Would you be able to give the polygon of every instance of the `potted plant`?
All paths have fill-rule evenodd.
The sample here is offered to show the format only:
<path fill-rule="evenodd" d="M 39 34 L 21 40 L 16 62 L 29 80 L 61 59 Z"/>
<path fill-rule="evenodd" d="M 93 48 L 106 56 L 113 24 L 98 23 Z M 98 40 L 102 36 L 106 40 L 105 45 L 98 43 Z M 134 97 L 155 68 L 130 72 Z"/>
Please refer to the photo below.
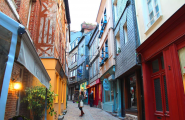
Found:
<path fill-rule="evenodd" d="M 119 47 L 118 46 L 117 54 L 118 56 L 120 52 L 121 54 L 121 48 Z"/>
<path fill-rule="evenodd" d="M 46 89 L 44 86 L 33 86 L 35 87 L 28 88 L 27 87 L 25 91 L 26 95 L 23 99 L 22 102 L 27 102 L 28 104 L 28 109 L 30 110 L 31 116 L 35 117 L 32 119 L 37 120 L 41 120 L 43 118 L 44 114 L 45 105 Z M 56 114 L 54 111 L 53 104 L 53 102 L 54 98 L 58 95 L 56 94 L 52 91 L 51 90 L 51 84 L 50 87 L 48 91 L 47 92 L 47 109 L 50 109 L 49 113 L 52 117 L 53 113 Z"/>

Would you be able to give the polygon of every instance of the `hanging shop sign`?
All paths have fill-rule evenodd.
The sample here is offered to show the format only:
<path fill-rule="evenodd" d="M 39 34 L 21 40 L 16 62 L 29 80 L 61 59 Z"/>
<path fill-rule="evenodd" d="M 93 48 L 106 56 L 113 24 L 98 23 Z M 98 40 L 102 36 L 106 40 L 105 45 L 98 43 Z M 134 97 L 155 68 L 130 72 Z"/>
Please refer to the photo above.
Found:
<path fill-rule="evenodd" d="M 104 79 L 103 82 L 103 87 L 105 91 L 108 91 L 110 88 L 110 81 L 109 83 L 108 79 Z"/>

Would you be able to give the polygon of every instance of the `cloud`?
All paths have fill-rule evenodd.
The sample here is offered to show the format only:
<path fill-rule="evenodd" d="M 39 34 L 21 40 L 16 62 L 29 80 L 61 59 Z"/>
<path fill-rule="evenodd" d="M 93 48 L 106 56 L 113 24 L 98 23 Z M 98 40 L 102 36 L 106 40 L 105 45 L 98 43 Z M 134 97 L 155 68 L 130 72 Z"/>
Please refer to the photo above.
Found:
<path fill-rule="evenodd" d="M 68 0 L 69 4 L 70 13 L 71 21 L 71 30 L 74 30 L 79 31 L 81 28 L 81 23 L 85 21 L 85 22 L 90 23 L 96 24 L 96 19 L 100 4 L 101 0 Z"/>

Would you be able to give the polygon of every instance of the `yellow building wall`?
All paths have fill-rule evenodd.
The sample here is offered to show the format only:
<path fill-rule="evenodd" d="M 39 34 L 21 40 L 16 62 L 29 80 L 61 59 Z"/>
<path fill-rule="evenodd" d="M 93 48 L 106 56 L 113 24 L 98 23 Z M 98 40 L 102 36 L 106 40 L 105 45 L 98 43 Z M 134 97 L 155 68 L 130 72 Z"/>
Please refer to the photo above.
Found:
<path fill-rule="evenodd" d="M 47 112 L 47 120 L 58 120 L 58 116 L 61 115 L 62 115 L 63 110 L 67 109 L 66 108 L 66 90 L 67 78 L 62 78 L 59 74 L 55 69 L 57 63 L 57 59 L 46 59 L 42 58 L 41 61 L 42 59 L 43 64 L 49 75 L 51 79 L 50 83 L 52 87 L 51 90 L 52 92 L 53 90 L 55 94 L 57 94 L 59 95 L 55 98 L 53 106 L 54 107 L 54 111 L 58 114 L 51 116 L 49 114 L 49 109 Z"/>
<path fill-rule="evenodd" d="M 145 5 L 147 0 L 141 0 L 143 1 L 137 0 L 135 2 L 136 10 L 136 14 L 138 25 L 140 40 L 141 44 L 142 43 L 158 29 L 166 20 L 170 18 L 170 16 L 172 16 L 184 3 L 185 5 L 185 0 L 158 0 L 159 5 L 159 9 L 161 9 L 161 17 L 157 20 L 156 21 L 152 26 L 148 28 L 144 27 L 145 26 L 149 23 L 147 23 L 145 22 L 147 17 L 145 18 L 143 18 L 147 15 L 145 15 L 148 10 Z"/>

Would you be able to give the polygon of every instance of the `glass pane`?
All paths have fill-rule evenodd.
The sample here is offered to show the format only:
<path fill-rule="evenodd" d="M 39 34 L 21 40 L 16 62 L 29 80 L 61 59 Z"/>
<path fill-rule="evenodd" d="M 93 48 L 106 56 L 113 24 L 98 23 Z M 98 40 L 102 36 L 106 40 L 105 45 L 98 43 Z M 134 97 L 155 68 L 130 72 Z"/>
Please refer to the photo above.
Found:
<path fill-rule="evenodd" d="M 154 16 L 153 11 L 152 11 L 149 16 L 151 21 L 150 20 L 151 26 L 154 22 L 154 18 L 153 20 Z"/>
<path fill-rule="evenodd" d="M 184 92 L 185 94 L 185 47 L 183 48 L 178 51 L 180 64 L 181 68 L 182 80 L 183 80 Z"/>
<path fill-rule="evenodd" d="M 110 102 L 110 89 L 109 91 L 105 91 L 105 102 Z"/>
<path fill-rule="evenodd" d="M 154 84 L 155 94 L 156 106 L 156 110 L 159 111 L 163 111 L 162 107 L 162 103 L 161 92 L 160 79 L 158 78 L 154 80 Z"/>
<path fill-rule="evenodd" d="M 154 4 L 157 5 L 158 4 L 157 0 L 154 0 Z"/>
<path fill-rule="evenodd" d="M 130 80 L 130 98 L 131 108 L 137 109 L 137 103 L 136 90 L 136 76 L 133 76 L 129 78 Z"/>
<path fill-rule="evenodd" d="M 1 96 L 1 92 L 3 81 L 4 76 L 6 65 L 7 60 L 8 62 L 8 56 L 11 42 L 12 34 L 11 32 L 2 26 L 0 24 L 0 94 Z"/>
<path fill-rule="evenodd" d="M 152 5 L 152 0 L 148 1 L 148 8 L 150 14 L 153 10 Z"/>
<path fill-rule="evenodd" d="M 114 91 L 113 86 L 113 82 L 111 82 L 111 101 L 114 101 Z"/>
<path fill-rule="evenodd" d="M 158 4 L 155 8 L 157 14 L 159 11 L 159 9 Z"/>
<path fill-rule="evenodd" d="M 164 60 L 162 55 L 161 59 L 162 69 L 164 69 Z"/>
<path fill-rule="evenodd" d="M 152 64 L 153 73 L 157 72 L 158 70 L 159 72 L 159 66 L 158 59 L 157 59 L 153 61 Z"/>
<path fill-rule="evenodd" d="M 164 82 L 165 95 L 166 107 L 166 111 L 169 111 L 168 101 L 167 88 L 166 82 L 166 78 L 167 77 L 163 76 Z"/>

